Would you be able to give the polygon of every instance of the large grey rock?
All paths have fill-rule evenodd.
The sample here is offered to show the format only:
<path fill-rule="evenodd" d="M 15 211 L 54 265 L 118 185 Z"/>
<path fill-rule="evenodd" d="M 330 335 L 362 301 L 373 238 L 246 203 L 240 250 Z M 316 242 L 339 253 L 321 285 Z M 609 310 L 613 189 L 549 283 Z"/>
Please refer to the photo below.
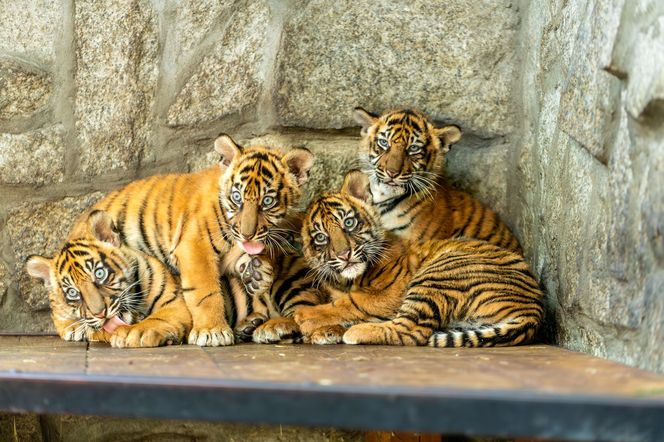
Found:
<path fill-rule="evenodd" d="M 414 0 L 407 3 L 344 0 L 331 3 L 319 0 L 304 3 L 286 24 L 282 47 L 278 56 L 278 74 L 275 96 L 279 120 L 283 125 L 321 128 L 354 126 L 350 110 L 359 104 L 371 110 L 379 111 L 398 106 L 412 106 L 420 108 L 438 119 L 453 119 L 469 130 L 484 134 L 504 134 L 512 131 L 514 111 L 511 86 L 514 76 L 514 39 L 518 21 L 517 9 L 512 1 L 479 1 L 470 3 L 460 0 L 433 2 L 425 0 Z"/>
<path fill-rule="evenodd" d="M 0 133 L 0 183 L 11 184 L 41 184 L 62 182 L 64 178 L 65 150 L 63 139 L 63 128 L 60 124 L 47 128 L 19 134 Z"/>
<path fill-rule="evenodd" d="M 49 101 L 53 89 L 52 79 L 49 74 L 35 68 L 27 69 L 25 65 L 10 61 L 0 60 L 0 123 L 16 117 L 27 117 L 36 111 L 45 107 Z"/>
<path fill-rule="evenodd" d="M 204 58 L 195 72 L 178 95 L 168 112 L 168 123 L 175 126 L 199 124 L 219 119 L 230 114 L 242 112 L 248 108 L 256 105 L 263 86 L 263 76 L 264 48 L 267 44 L 268 28 L 270 17 L 270 10 L 264 1 L 255 1 L 242 8 L 238 8 L 230 18 L 225 34 L 219 43 L 214 45 L 213 51 Z"/>
<path fill-rule="evenodd" d="M 563 129 L 603 162 L 606 163 L 608 154 L 605 150 L 609 140 L 606 139 L 607 129 L 613 118 L 613 112 L 619 98 L 620 80 L 601 69 L 608 67 L 611 57 L 611 50 L 618 31 L 624 0 L 602 0 L 590 4 L 577 35 L 577 42 L 572 63 L 569 69 L 565 89 L 562 95 L 560 117 Z"/>
<path fill-rule="evenodd" d="M 0 4 L 0 53 L 6 53 L 49 62 L 53 61 L 54 55 L 54 44 L 60 30 L 61 22 L 60 14 L 61 4 L 51 0 L 33 0 L 27 3 L 23 0 L 3 0 Z"/>
<path fill-rule="evenodd" d="M 6 233 L 15 261 L 13 271 L 16 277 L 20 294 L 27 305 L 33 310 L 43 310 L 48 308 L 48 299 L 42 284 L 29 276 L 23 267 L 28 255 L 35 254 L 53 256 L 62 245 L 78 215 L 86 208 L 100 199 L 103 195 L 99 191 L 89 195 L 65 198 L 59 201 L 42 203 L 31 202 L 22 204 L 10 210 L 7 216 Z M 2 312 L 7 315 L 12 312 Z"/>
<path fill-rule="evenodd" d="M 77 69 L 75 74 L 76 88 L 75 115 L 81 153 L 78 173 L 87 176 L 134 169 L 142 156 L 152 156 L 151 114 L 157 84 L 158 64 L 158 53 L 157 18 L 149 0 L 115 0 L 100 2 L 92 0 L 82 0 L 75 3 L 75 22 Z"/>
<path fill-rule="evenodd" d="M 172 45 L 175 53 L 172 55 L 175 67 L 181 69 L 182 63 L 186 62 L 198 45 L 204 38 L 223 18 L 234 6 L 233 2 L 221 2 L 217 0 L 202 0 L 194 2 L 182 2 L 178 0 L 168 0 L 168 13 L 172 15 L 172 24 L 169 30 L 169 36 L 172 40 Z"/>

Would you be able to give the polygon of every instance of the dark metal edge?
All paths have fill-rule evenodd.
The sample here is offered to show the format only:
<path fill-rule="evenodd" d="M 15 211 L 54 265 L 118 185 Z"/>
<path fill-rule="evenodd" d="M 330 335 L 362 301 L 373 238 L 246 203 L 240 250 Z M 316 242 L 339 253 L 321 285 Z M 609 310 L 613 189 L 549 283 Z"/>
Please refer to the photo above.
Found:
<path fill-rule="evenodd" d="M 578 397 L 531 395 L 525 398 L 501 392 L 439 391 L 433 394 L 405 389 L 386 388 L 382 391 L 318 386 L 255 385 L 244 382 L 222 383 L 205 380 L 187 384 L 131 381 L 108 377 L 54 376 L 18 374 L 0 377 L 0 410 L 14 412 L 55 413 L 179 419 L 312 426 L 326 426 L 357 429 L 416 431 L 501 437 L 533 437 L 584 440 L 633 441 L 664 441 L 664 402 L 629 398 L 608 400 Z"/>

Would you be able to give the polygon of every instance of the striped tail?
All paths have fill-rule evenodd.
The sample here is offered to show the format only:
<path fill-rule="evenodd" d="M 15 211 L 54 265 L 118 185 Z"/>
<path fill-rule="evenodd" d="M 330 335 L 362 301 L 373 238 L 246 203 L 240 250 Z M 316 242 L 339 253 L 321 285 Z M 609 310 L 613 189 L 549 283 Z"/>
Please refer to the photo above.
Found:
<path fill-rule="evenodd" d="M 499 347 L 519 345 L 529 343 L 534 339 L 539 324 L 527 318 L 522 319 L 517 319 L 493 325 L 482 325 L 471 328 L 460 328 L 437 331 L 432 334 L 428 341 L 428 346 L 435 347 L 451 347 L 455 348 L 464 347 L 474 348 L 477 347 Z"/>

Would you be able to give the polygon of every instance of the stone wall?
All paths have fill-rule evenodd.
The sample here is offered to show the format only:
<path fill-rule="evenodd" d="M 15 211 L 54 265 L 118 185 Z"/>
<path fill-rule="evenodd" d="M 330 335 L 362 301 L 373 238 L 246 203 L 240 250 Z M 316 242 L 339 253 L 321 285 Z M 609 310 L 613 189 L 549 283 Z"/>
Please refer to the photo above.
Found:
<path fill-rule="evenodd" d="M 346 0 L 342 1 L 256 0 L 182 2 L 173 0 L 33 0 L 5 0 L 0 3 L 0 331 L 52 331 L 44 289 L 23 272 L 23 263 L 30 254 L 52 254 L 60 245 L 77 213 L 112 189 L 137 178 L 161 172 L 195 170 L 216 161 L 210 153 L 215 136 L 224 131 L 246 143 L 263 142 L 280 147 L 307 146 L 319 157 L 308 192 L 338 184 L 347 167 L 355 162 L 359 130 L 353 126 L 352 108 L 360 104 L 376 111 L 404 104 L 419 106 L 438 119 L 459 122 L 467 131 L 466 145 L 504 158 L 506 137 L 516 128 L 511 88 L 514 71 L 513 45 L 518 25 L 518 12 L 511 2 L 487 0 L 470 7 L 465 1 L 432 2 L 417 0 L 404 4 Z M 493 203 L 504 206 L 505 182 L 498 173 L 491 175 L 495 188 L 482 193 Z M 457 175 L 475 184 L 463 168 L 457 167 Z M 478 22 L 490 24 L 478 29 Z"/>
<path fill-rule="evenodd" d="M 508 213 L 547 292 L 553 338 L 562 345 L 650 369 L 664 372 L 664 167 L 664 3 L 657 0 L 558 0 L 547 2 L 524 2 L 518 51 L 522 56 L 523 71 L 516 90 L 522 91 L 522 118 L 516 131 L 520 136 L 509 156 L 513 173 L 508 182 Z"/>
<path fill-rule="evenodd" d="M 29 9 L 22 0 L 0 1 L 0 330 L 51 331 L 44 291 L 21 270 L 24 259 L 31 253 L 54 253 L 77 213 L 110 190 L 136 178 L 160 172 L 196 170 L 216 160 L 210 152 L 215 135 L 224 131 L 246 143 L 261 142 L 282 147 L 307 146 L 319 157 L 307 195 L 337 184 L 344 170 L 354 163 L 359 136 L 350 112 L 356 104 L 378 112 L 405 104 L 425 110 L 439 122 L 455 122 L 464 128 L 464 140 L 448 155 L 447 172 L 452 180 L 498 210 L 522 240 L 529 259 L 547 291 L 551 337 L 563 345 L 653 369 L 664 370 L 661 346 L 664 312 L 663 175 L 664 78 L 662 70 L 664 12 L 658 0 L 556 0 L 543 4 L 521 0 L 375 2 L 367 0 L 255 0 L 180 2 L 173 0 L 32 0 Z"/>

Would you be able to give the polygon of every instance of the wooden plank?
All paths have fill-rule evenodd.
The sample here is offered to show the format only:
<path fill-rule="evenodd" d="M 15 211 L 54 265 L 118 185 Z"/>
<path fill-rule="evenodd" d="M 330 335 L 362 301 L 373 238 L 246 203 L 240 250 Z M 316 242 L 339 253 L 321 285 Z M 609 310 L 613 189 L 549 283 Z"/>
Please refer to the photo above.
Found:
<path fill-rule="evenodd" d="M 223 348 L 184 346 L 136 350 L 111 348 L 105 344 L 92 344 L 85 359 L 85 344 L 71 344 L 51 338 L 1 338 L 0 343 L 0 411 L 108 415 L 293 425 L 308 425 L 420 433 L 622 441 L 664 441 L 664 376 L 549 346 L 536 346 L 501 349 L 457 350 L 388 347 L 243 345 Z M 39 370 L 30 370 L 36 362 L 25 361 L 26 354 L 41 358 Z M 67 365 L 68 352 L 79 357 L 76 370 Z M 87 370 L 81 374 L 81 364 L 87 360 Z"/>
<path fill-rule="evenodd" d="M 329 386 L 340 385 L 356 385 L 380 387 L 395 386 L 432 390 L 439 389 L 455 389 L 475 391 L 504 390 L 539 393 L 626 396 L 630 395 L 664 397 L 664 376 L 629 367 L 583 354 L 545 345 L 524 347 L 481 349 L 449 349 L 371 346 L 310 346 L 298 345 L 272 346 L 243 345 L 229 348 L 206 348 L 205 350 L 224 371 L 224 378 L 251 381 L 268 381 L 301 385 L 314 384 Z"/>
<path fill-rule="evenodd" d="M 85 374 L 86 343 L 76 343 L 66 342 L 57 337 L 0 336 L 0 372 L 27 373 L 60 373 Z"/>
<path fill-rule="evenodd" d="M 108 344 L 92 343 L 88 351 L 87 366 L 87 374 L 110 376 L 143 376 L 155 374 L 165 377 L 210 378 L 223 378 L 223 373 L 200 347 L 188 345 L 141 349 L 121 349 L 111 348 Z"/>

